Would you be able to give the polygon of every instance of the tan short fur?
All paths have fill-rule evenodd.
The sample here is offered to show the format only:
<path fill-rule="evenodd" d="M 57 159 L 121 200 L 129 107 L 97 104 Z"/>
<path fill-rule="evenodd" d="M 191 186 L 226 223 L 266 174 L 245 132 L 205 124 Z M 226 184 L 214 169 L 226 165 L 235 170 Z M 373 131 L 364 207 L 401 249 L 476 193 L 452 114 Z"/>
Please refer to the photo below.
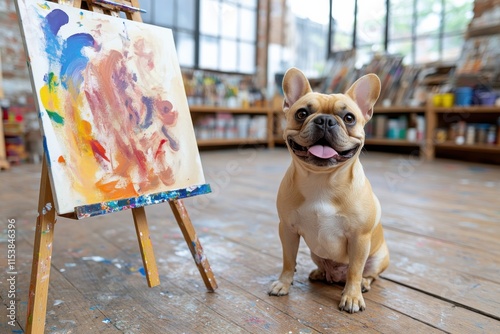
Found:
<path fill-rule="evenodd" d="M 318 267 L 309 276 L 310 280 L 339 281 L 346 282 L 338 308 L 353 313 L 366 308 L 362 293 L 369 290 L 371 282 L 389 265 L 389 255 L 380 221 L 381 208 L 358 158 L 365 140 L 364 126 L 371 118 L 374 105 L 380 93 L 380 81 L 376 75 L 368 74 L 357 80 L 345 94 L 321 94 L 312 92 L 309 82 L 299 69 L 292 68 L 284 75 L 283 88 L 285 96 L 283 107 L 286 118 L 284 137 L 292 157 L 292 161 L 281 183 L 277 199 L 277 207 L 280 220 L 279 233 L 283 250 L 283 269 L 279 279 L 272 284 L 269 295 L 287 295 L 293 280 L 300 237 L 304 239 L 311 251 L 311 257 Z"/>

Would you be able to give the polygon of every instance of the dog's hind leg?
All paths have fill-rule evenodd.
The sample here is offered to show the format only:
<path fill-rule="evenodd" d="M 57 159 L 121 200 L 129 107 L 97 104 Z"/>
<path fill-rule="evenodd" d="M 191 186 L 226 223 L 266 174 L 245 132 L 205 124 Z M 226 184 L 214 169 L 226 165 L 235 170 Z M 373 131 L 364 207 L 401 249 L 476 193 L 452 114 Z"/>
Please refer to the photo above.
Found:
<path fill-rule="evenodd" d="M 373 255 L 368 258 L 363 272 L 363 276 L 361 284 L 362 292 L 368 292 L 371 288 L 371 284 L 374 280 L 378 278 L 379 274 L 383 272 L 387 268 L 389 264 L 389 254 L 388 249 L 385 243 Z"/>
<path fill-rule="evenodd" d="M 318 268 L 313 270 L 309 275 L 309 280 L 314 281 L 326 281 L 326 271 L 325 273 L 324 263 L 323 259 L 319 257 L 315 254 L 311 252 L 311 258 L 313 261 L 318 267 Z"/>

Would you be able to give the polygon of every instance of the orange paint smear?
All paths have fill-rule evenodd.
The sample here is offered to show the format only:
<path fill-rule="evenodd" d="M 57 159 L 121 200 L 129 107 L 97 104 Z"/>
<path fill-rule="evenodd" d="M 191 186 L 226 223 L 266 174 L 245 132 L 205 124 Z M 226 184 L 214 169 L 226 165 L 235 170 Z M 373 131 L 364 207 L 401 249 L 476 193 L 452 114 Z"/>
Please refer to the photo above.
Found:
<path fill-rule="evenodd" d="M 138 196 L 138 194 L 131 182 L 127 182 L 126 188 L 118 188 L 116 187 L 119 181 L 113 181 L 105 183 L 101 181 L 96 182 L 96 187 L 102 192 L 107 194 L 113 198 L 121 199 L 125 198 L 129 198 Z"/>

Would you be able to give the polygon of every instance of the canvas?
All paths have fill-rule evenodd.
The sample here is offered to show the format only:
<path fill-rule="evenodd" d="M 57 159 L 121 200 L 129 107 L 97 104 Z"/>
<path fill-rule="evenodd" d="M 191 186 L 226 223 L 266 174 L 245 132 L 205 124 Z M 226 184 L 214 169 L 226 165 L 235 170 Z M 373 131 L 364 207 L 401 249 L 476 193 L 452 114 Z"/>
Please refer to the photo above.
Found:
<path fill-rule="evenodd" d="M 44 1 L 19 0 L 17 4 L 28 57 L 28 62 L 42 127 L 44 145 L 57 212 L 61 214 L 73 212 L 75 207 L 183 189 L 205 184 L 204 177 L 171 30 Z"/>

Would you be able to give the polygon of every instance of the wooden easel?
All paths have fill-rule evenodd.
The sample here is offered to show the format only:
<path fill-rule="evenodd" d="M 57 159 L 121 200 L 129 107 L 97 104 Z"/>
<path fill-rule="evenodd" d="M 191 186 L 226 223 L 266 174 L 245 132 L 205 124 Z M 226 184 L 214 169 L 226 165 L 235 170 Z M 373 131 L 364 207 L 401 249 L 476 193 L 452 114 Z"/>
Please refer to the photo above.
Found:
<path fill-rule="evenodd" d="M 44 333 L 52 249 L 56 219 L 55 208 L 47 207 L 47 203 L 54 203 L 46 157 L 44 155 L 42 167 L 37 221 L 35 235 L 31 276 L 26 327 L 26 333 Z M 202 248 L 188 214 L 181 200 L 169 200 L 170 206 L 198 268 L 207 289 L 212 292 L 217 288 L 217 284 L 207 259 L 203 254 Z M 160 284 L 158 272 L 151 241 L 144 207 L 131 208 L 147 280 L 148 286 L 153 287 Z M 135 10 L 139 8 L 139 0 L 122 0 L 118 1 L 121 5 L 114 6 L 97 4 L 94 0 L 58 0 L 53 2 L 65 4 L 71 4 L 75 7 L 118 17 L 119 11 L 123 11 L 129 20 L 142 22 L 139 11 Z M 64 215 L 64 217 L 76 219 L 76 215 Z"/>

